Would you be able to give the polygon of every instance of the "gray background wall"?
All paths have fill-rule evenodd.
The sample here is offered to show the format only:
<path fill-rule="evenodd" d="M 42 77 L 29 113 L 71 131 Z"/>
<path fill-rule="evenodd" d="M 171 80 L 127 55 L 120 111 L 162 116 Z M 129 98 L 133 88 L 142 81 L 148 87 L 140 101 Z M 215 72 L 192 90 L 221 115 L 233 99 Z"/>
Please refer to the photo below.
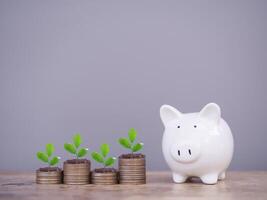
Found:
<path fill-rule="evenodd" d="M 267 170 L 267 135 L 266 131 L 267 95 L 266 65 L 267 61 L 267 1 L 135 1 L 62 1 L 56 0 L 46 1 L 28 0 L 22 1 L 0 0 L 0 156 L 0 170 L 34 170 L 42 165 L 35 157 L 36 151 L 44 149 L 45 143 L 52 142 L 56 145 L 56 154 L 64 158 L 71 158 L 63 149 L 64 142 L 69 141 L 75 132 L 81 132 L 84 137 L 84 145 L 95 151 L 102 142 L 111 143 L 111 155 L 117 155 L 124 151 L 115 141 L 121 136 L 125 136 L 129 127 L 135 127 L 139 133 L 139 139 L 145 143 L 144 152 L 147 156 L 147 163 L 150 170 L 167 170 L 161 151 L 161 141 L 163 129 L 159 116 L 159 107 L 165 103 L 172 105 L 184 112 L 199 111 L 207 102 L 217 102 L 222 108 L 222 115 L 230 123 L 235 139 L 235 152 L 231 168 L 235 170 Z"/>

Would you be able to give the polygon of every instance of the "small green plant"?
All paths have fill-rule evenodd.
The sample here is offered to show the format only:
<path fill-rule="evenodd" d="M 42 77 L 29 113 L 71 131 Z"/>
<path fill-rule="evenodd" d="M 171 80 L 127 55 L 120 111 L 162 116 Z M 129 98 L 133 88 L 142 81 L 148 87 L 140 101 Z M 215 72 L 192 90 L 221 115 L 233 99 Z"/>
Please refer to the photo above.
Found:
<path fill-rule="evenodd" d="M 73 139 L 73 144 L 69 143 L 65 143 L 64 145 L 64 149 L 68 152 L 76 156 L 76 159 L 78 159 L 85 156 L 87 154 L 88 150 L 88 148 L 80 148 L 79 150 L 80 144 L 81 146 L 82 140 L 81 135 L 78 133 L 74 135 L 72 139 Z"/>
<path fill-rule="evenodd" d="M 102 144 L 100 147 L 100 153 L 99 153 L 95 151 L 91 153 L 92 158 L 97 162 L 100 163 L 102 163 L 104 168 L 106 168 L 108 166 L 112 166 L 114 163 L 116 159 L 116 157 L 107 157 L 108 153 L 109 153 L 110 149 L 108 144 Z"/>
<path fill-rule="evenodd" d="M 135 152 L 136 152 L 140 151 L 143 147 L 144 144 L 142 143 L 135 143 L 135 141 L 137 134 L 136 130 L 134 128 L 130 128 L 132 129 L 129 129 L 128 134 L 128 138 L 119 138 L 118 142 L 119 142 L 120 145 L 128 149 L 130 149 L 132 154 Z"/>
<path fill-rule="evenodd" d="M 48 163 L 49 167 L 53 166 L 57 164 L 58 164 L 58 163 L 60 159 L 61 158 L 56 156 L 52 157 L 52 153 L 53 154 L 55 149 L 53 144 L 46 144 L 46 150 L 47 151 L 43 152 L 40 151 L 36 153 L 38 154 L 36 154 L 38 159 L 45 163 Z"/>

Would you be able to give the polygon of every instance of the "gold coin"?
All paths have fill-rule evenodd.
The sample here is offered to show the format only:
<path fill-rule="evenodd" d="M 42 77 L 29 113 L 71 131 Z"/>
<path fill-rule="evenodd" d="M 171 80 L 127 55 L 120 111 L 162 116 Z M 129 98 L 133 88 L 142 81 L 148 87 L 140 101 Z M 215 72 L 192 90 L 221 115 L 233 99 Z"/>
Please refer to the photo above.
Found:
<path fill-rule="evenodd" d="M 119 158 L 119 163 L 145 163 L 145 159 L 143 158 L 133 159 L 129 159 Z"/>
<path fill-rule="evenodd" d="M 127 163 L 119 162 L 119 166 L 145 166 L 145 163 Z"/>
<path fill-rule="evenodd" d="M 146 166 L 144 165 L 119 165 L 119 169 L 122 168 L 146 168 Z"/>
<path fill-rule="evenodd" d="M 91 184 L 98 185 L 112 185 L 119 184 L 117 182 L 107 183 L 103 183 L 95 182 L 97 183 L 93 183 Z"/>
<path fill-rule="evenodd" d="M 117 181 L 118 180 L 107 181 L 101 180 L 103 181 L 97 180 L 98 181 L 94 180 L 93 179 L 92 183 L 116 183 Z"/>
<path fill-rule="evenodd" d="M 145 177 L 143 176 L 138 176 L 140 177 L 136 176 L 135 177 L 129 176 L 131 177 L 127 176 L 129 177 L 124 176 L 122 177 L 120 177 L 119 180 L 136 180 L 145 179 Z"/>
<path fill-rule="evenodd" d="M 133 169 L 120 168 L 120 172 L 123 171 L 138 171 L 136 172 L 141 171 L 145 171 L 145 169 L 139 169 L 131 168 Z"/>
<path fill-rule="evenodd" d="M 123 174 L 145 174 L 145 171 L 122 171 L 121 170 L 120 175 Z"/>
<path fill-rule="evenodd" d="M 116 173 L 112 174 L 106 174 L 96 173 L 92 173 L 92 177 L 114 177 L 118 175 Z"/>
<path fill-rule="evenodd" d="M 122 176 L 118 178 L 120 179 L 118 180 L 135 180 L 144 179 L 147 177 L 143 176 Z"/>
<path fill-rule="evenodd" d="M 127 184 L 131 185 L 135 185 L 144 184 L 147 182 L 145 181 L 135 182 L 123 181 L 118 184 L 122 184 L 129 185 Z"/>
<path fill-rule="evenodd" d="M 45 172 L 38 170 L 36 172 L 36 183 L 41 184 L 58 184 L 62 182 L 62 171 L 51 171 Z"/>
<path fill-rule="evenodd" d="M 122 173 L 118 176 L 122 177 L 120 176 L 144 176 L 147 174 L 143 173 Z"/>

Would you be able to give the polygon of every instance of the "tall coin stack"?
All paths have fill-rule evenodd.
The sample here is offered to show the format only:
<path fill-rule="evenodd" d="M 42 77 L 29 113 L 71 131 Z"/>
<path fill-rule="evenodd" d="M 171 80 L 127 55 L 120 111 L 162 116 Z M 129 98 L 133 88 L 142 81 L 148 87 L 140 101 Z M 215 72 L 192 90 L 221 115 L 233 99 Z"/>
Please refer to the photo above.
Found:
<path fill-rule="evenodd" d="M 58 184 L 62 183 L 62 170 L 50 171 L 44 172 L 46 171 L 37 170 L 36 173 L 36 183 L 39 184 Z"/>
<path fill-rule="evenodd" d="M 119 159 L 119 180 L 120 184 L 135 184 L 133 185 L 140 184 L 145 184 L 146 182 L 146 173 L 145 156 L 144 156 L 141 158 L 123 158 L 123 156 L 120 156 Z"/>
<path fill-rule="evenodd" d="M 63 169 L 64 167 L 64 184 L 69 184 L 78 185 L 87 184 L 89 183 L 90 169 L 90 161 L 87 161 L 83 163 L 68 163 L 66 160 L 64 163 Z"/>

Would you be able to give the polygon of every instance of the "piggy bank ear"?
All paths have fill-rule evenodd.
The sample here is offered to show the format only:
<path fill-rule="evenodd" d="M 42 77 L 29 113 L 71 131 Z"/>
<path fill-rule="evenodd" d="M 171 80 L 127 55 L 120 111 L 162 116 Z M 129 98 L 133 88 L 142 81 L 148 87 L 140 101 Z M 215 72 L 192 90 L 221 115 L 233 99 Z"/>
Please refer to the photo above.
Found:
<path fill-rule="evenodd" d="M 170 121 L 174 119 L 181 118 L 179 117 L 183 114 L 182 113 L 178 111 L 178 110 L 171 106 L 167 105 L 162 105 L 160 109 L 160 116 L 162 121 L 165 127 L 166 125 L 169 121 Z"/>
<path fill-rule="evenodd" d="M 218 124 L 221 117 L 221 110 L 219 106 L 217 104 L 213 103 L 210 103 L 208 104 L 200 111 L 199 116 L 203 119 L 207 121 L 210 125 L 216 125 Z"/>

